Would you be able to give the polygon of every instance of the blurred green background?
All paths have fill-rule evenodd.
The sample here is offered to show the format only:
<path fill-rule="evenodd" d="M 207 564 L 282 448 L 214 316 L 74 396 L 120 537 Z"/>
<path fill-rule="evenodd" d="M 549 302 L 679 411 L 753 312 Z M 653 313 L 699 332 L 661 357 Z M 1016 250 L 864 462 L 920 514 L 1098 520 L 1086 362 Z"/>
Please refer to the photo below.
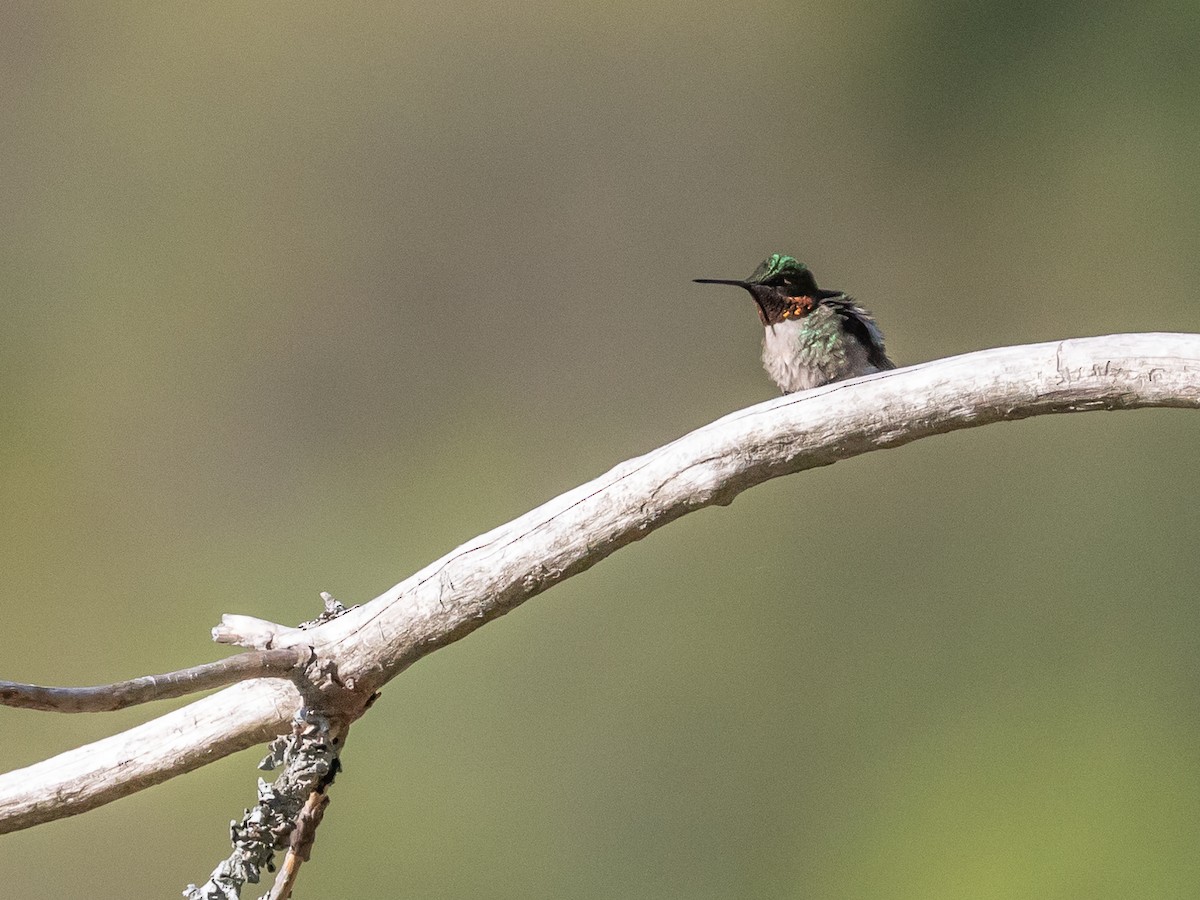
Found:
<path fill-rule="evenodd" d="M 1200 331 L 1195 285 L 1200 281 L 1200 4 L 1185 3 L 464 3 L 436 4 L 7 4 L 0 13 L 0 415 L 2 422 L 3 678 L 89 684 L 218 658 L 207 631 L 225 610 L 295 623 L 319 610 L 319 589 L 361 603 L 459 543 L 692 428 L 776 393 L 757 362 L 761 330 L 746 298 L 692 286 L 693 276 L 745 276 L 767 252 L 790 251 L 876 312 L 900 365 L 995 345 L 1125 331 Z M 356 728 L 300 896 L 451 898 L 1193 898 L 1200 890 L 1198 416 L 1178 410 L 1047 418 L 942 437 L 764 485 L 725 509 L 689 516 L 406 672 Z M 255 749 L 86 815 L 0 838 L 6 897 L 175 896 L 227 853 L 226 823 L 253 800 Z M 147 719 L 161 707 L 95 718 L 0 711 L 0 752 L 11 769 Z"/>

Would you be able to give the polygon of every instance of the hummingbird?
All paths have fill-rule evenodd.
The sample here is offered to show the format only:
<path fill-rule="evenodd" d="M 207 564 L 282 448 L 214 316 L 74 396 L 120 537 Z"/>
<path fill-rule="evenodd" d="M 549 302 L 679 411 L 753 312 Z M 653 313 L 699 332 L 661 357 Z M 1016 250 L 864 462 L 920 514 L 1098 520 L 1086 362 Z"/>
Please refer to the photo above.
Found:
<path fill-rule="evenodd" d="M 751 293 L 765 331 L 762 358 L 765 370 L 785 395 L 848 378 L 896 368 L 885 352 L 883 335 L 870 314 L 842 291 L 818 288 L 813 273 L 802 263 L 788 255 L 774 254 L 761 263 L 746 280 L 694 279 L 697 283 L 735 285 Z"/>

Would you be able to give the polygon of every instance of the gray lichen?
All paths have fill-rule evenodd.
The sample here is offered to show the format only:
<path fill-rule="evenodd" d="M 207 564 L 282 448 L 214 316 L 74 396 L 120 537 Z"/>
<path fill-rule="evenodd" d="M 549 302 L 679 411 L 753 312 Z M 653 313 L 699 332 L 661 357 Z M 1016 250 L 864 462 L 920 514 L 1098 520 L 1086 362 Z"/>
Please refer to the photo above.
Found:
<path fill-rule="evenodd" d="M 322 791 L 331 783 L 339 768 L 340 741 L 331 737 L 329 721 L 322 716 L 307 709 L 301 709 L 293 720 L 293 731 L 270 742 L 268 755 L 259 763 L 260 770 L 271 771 L 282 767 L 280 774 L 269 784 L 260 778 L 258 784 L 258 801 L 253 809 L 248 809 L 240 822 L 231 822 L 232 854 L 216 867 L 207 883 L 199 887 L 191 883 L 182 895 L 189 900 L 239 900 L 243 884 L 258 884 L 263 869 L 274 871 L 274 853 L 286 847 L 297 818 L 311 793 Z"/>

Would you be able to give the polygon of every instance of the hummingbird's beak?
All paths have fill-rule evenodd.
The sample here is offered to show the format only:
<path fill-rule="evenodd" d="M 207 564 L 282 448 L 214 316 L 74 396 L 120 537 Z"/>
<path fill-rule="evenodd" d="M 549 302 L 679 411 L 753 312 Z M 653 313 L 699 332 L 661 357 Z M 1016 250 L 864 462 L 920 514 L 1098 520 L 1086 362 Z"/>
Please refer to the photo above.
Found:
<path fill-rule="evenodd" d="M 760 287 L 745 280 L 721 279 L 693 279 L 695 283 L 730 285 L 743 288 L 749 292 L 757 307 L 760 318 L 764 325 L 768 324 L 769 318 L 768 313 L 764 307 L 763 302 L 755 288 Z"/>

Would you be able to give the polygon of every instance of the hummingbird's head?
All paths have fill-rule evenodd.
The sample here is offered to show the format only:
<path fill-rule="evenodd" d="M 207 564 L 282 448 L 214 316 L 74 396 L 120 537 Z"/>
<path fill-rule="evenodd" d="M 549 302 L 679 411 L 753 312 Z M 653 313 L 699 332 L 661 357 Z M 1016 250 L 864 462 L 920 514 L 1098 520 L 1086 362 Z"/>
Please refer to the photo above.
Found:
<path fill-rule="evenodd" d="M 699 283 L 726 284 L 742 287 L 750 293 L 756 304 L 760 318 L 765 327 L 788 319 L 804 317 L 822 299 L 839 296 L 842 292 L 819 289 L 811 272 L 804 264 L 787 255 L 773 254 L 761 263 L 746 280 L 715 279 L 694 279 Z"/>

